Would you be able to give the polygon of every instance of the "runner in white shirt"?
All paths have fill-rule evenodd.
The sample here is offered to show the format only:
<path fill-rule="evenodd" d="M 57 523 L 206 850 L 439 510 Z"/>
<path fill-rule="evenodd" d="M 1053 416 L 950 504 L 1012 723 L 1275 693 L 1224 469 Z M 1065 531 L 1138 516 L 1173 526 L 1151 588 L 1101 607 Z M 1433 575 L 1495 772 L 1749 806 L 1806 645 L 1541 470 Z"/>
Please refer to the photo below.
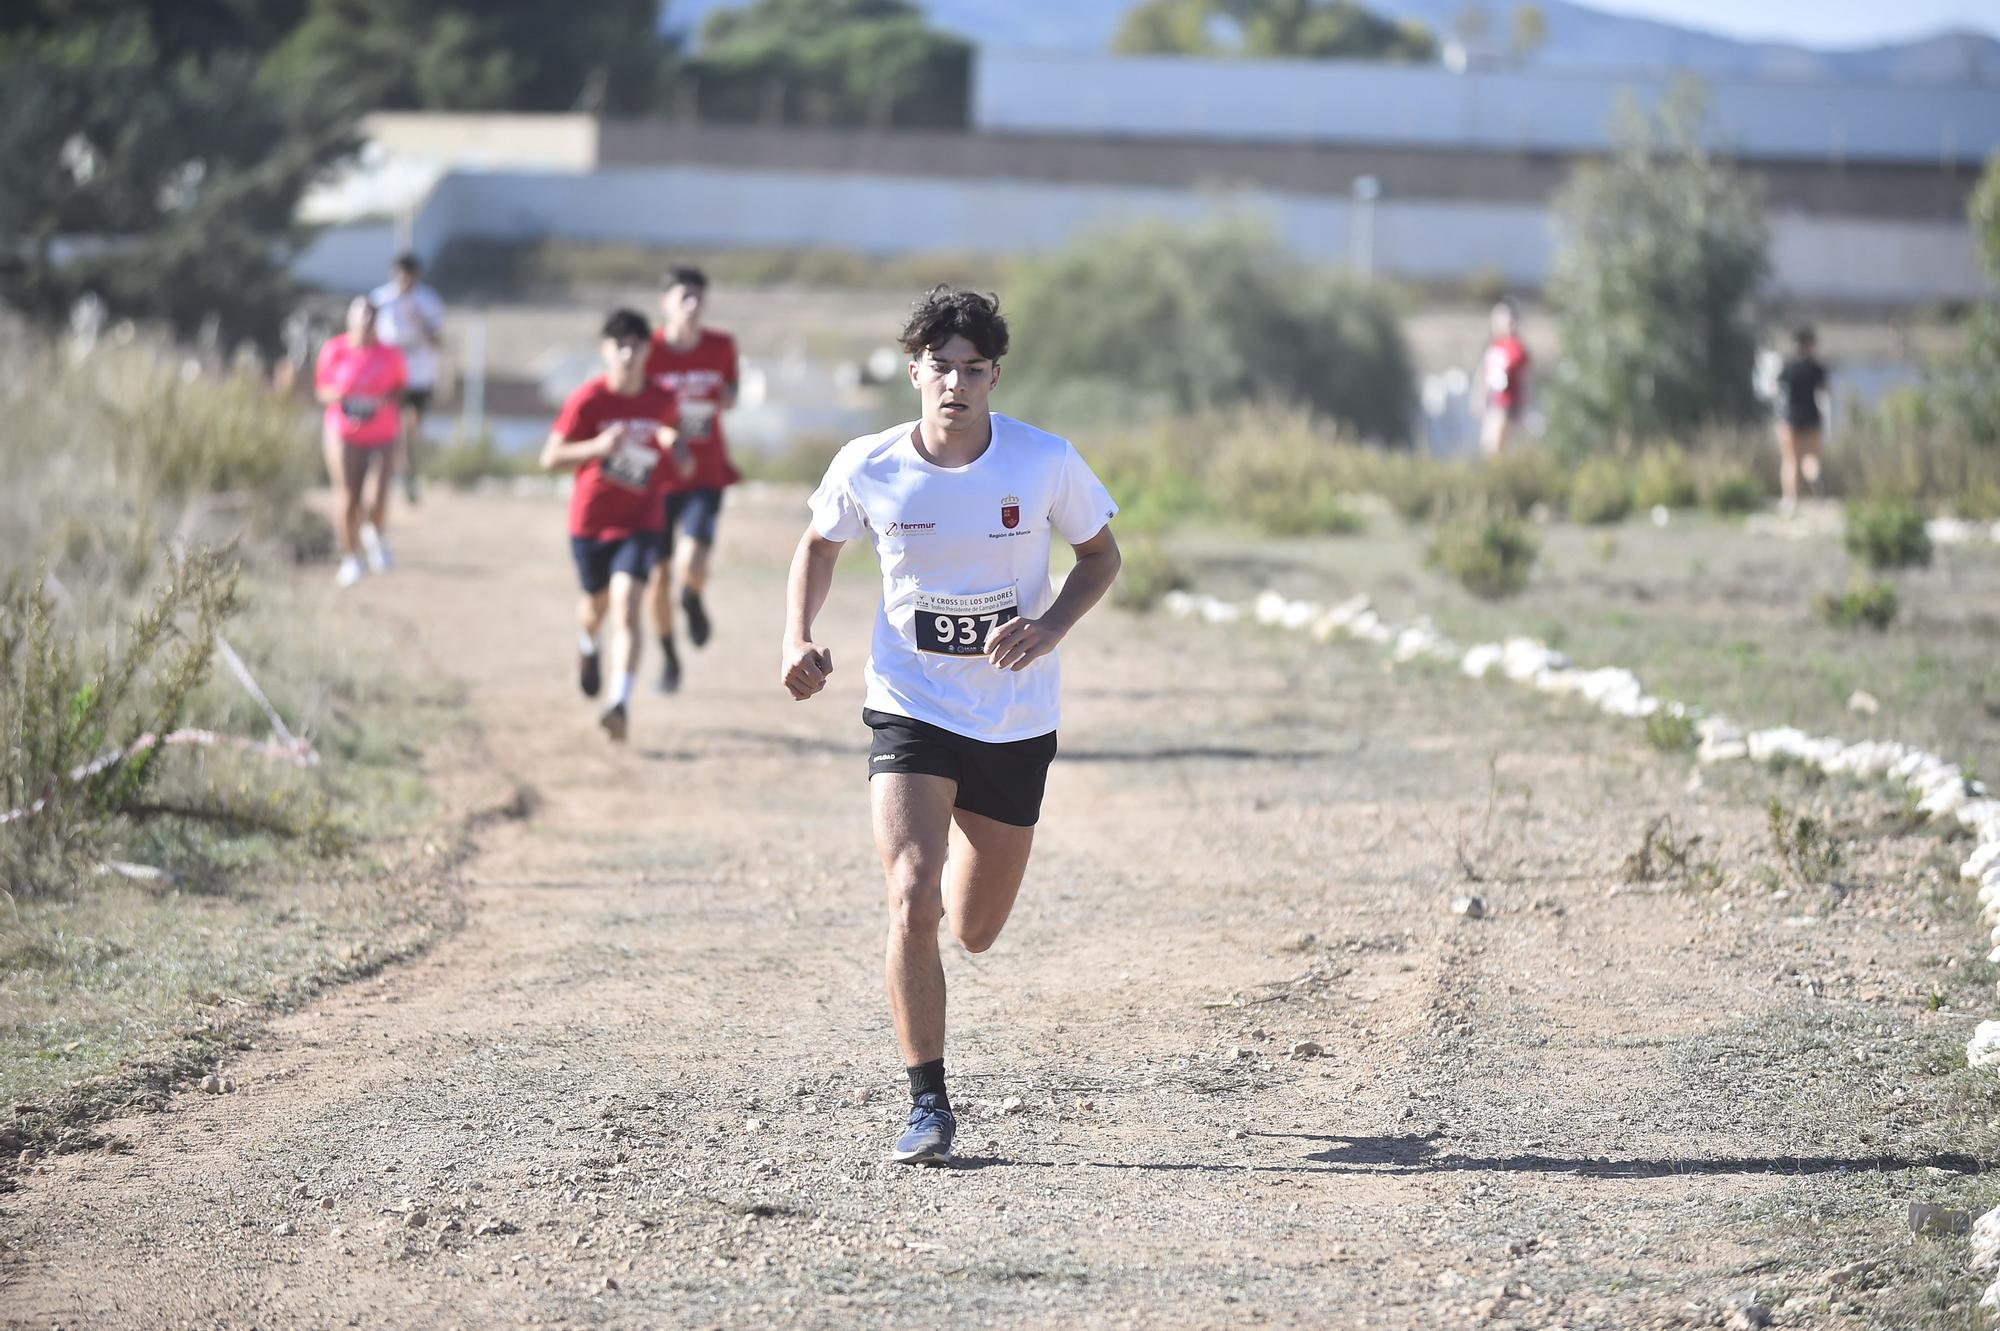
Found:
<path fill-rule="evenodd" d="M 421 262 L 414 253 L 404 253 L 393 260 L 391 280 L 375 288 L 369 298 L 377 310 L 378 335 L 387 344 L 398 347 L 404 354 L 409 376 L 403 399 L 402 430 L 398 462 L 408 502 L 415 504 L 419 498 L 417 456 L 421 427 L 435 390 L 444 319 L 444 303 L 435 291 L 421 282 Z"/>
<path fill-rule="evenodd" d="M 845 445 L 811 499 L 812 520 L 793 556 L 781 679 L 796 700 L 823 690 L 834 662 L 812 633 L 843 543 L 866 535 L 883 572 L 883 605 L 875 621 L 863 716 L 874 733 L 870 763 L 874 837 L 885 871 L 889 915 L 885 982 L 914 1105 L 892 1158 L 921 1165 L 948 1162 L 955 1125 L 944 1083 L 945 983 L 936 934 L 941 917 L 968 952 L 990 948 L 1008 918 L 1025 873 L 1048 767 L 1057 749 L 1059 675 L 1055 647 L 1117 577 L 1121 556 L 1108 524 L 1117 506 L 1069 442 L 987 409 L 1009 335 L 992 299 L 939 286 L 920 303 L 901 336 L 922 405 L 921 419 Z M 1048 551 L 1057 535 L 1075 547 L 1076 563 L 1058 594 L 1048 578 Z"/>

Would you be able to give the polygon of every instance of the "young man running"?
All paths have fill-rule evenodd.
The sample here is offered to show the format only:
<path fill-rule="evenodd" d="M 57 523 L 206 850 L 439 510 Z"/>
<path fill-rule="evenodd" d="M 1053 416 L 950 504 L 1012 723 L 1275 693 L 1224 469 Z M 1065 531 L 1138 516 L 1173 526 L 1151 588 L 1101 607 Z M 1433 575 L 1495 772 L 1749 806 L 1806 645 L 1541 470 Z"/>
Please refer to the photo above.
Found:
<path fill-rule="evenodd" d="M 681 668 L 674 637 L 675 610 L 673 590 L 676 527 L 688 538 L 679 574 L 682 590 L 678 600 L 687 620 L 689 641 L 698 649 L 708 642 L 712 630 L 704 598 L 724 489 L 741 479 L 728 458 L 721 413 L 736 402 L 740 370 L 735 343 L 728 334 L 702 326 L 708 280 L 701 269 L 682 265 L 668 272 L 662 294 L 663 324 L 653 337 L 646 368 L 650 381 L 673 392 L 681 406 L 681 430 L 693 455 L 692 474 L 672 484 L 666 499 L 663 555 L 651 580 L 650 599 L 663 654 L 659 691 L 672 692 L 680 686 Z"/>
<path fill-rule="evenodd" d="M 1055 647 L 1113 583 L 1121 558 L 1108 524 L 1117 506 L 1069 442 L 987 409 L 1009 341 L 1005 323 L 992 299 L 939 286 L 920 303 L 901 335 L 922 418 L 846 444 L 811 498 L 812 519 L 791 561 L 781 679 L 800 701 L 823 689 L 834 663 L 812 632 L 843 543 L 866 535 L 882 565 L 883 601 L 874 625 L 862 719 L 874 731 L 869 764 L 873 829 L 887 887 L 886 989 L 914 1105 L 892 1158 L 921 1165 L 948 1162 L 955 1124 L 945 1083 L 945 983 L 937 937 L 941 917 L 968 952 L 990 948 L 1009 917 L 1026 868 L 1049 765 L 1057 750 L 1059 678 Z M 1078 559 L 1058 596 L 1048 575 L 1049 549 L 1056 535 L 1073 545 Z"/>
<path fill-rule="evenodd" d="M 1530 356 L 1518 333 L 1518 313 L 1510 301 L 1501 301 L 1492 308 L 1491 319 L 1492 337 L 1482 357 L 1481 374 L 1485 397 L 1480 439 L 1482 452 L 1488 458 L 1499 456 L 1517 431 L 1527 408 Z"/>
<path fill-rule="evenodd" d="M 337 586 L 347 589 L 360 581 L 367 570 L 385 572 L 391 564 L 384 533 L 389 489 L 394 468 L 394 446 L 399 430 L 399 399 L 407 377 L 402 353 L 377 339 L 376 311 L 366 296 L 356 296 L 348 306 L 346 332 L 330 338 L 322 347 L 316 363 L 316 399 L 324 405 L 323 442 L 326 465 L 339 504 L 337 534 L 342 556 L 336 578 Z"/>
<path fill-rule="evenodd" d="M 610 616 L 611 698 L 600 715 L 600 725 L 613 741 L 624 741 L 640 646 L 640 595 L 660 555 L 664 495 L 673 476 L 688 465 L 686 449 L 676 433 L 677 409 L 671 393 L 647 381 L 644 370 L 650 331 L 644 316 L 625 308 L 611 313 L 602 329 L 601 355 L 606 370 L 569 395 L 540 457 L 544 469 L 574 468 L 577 473 L 569 502 L 568 529 L 582 593 L 578 608 L 580 690 L 588 697 L 597 698 L 602 685 L 598 632 Z"/>
<path fill-rule="evenodd" d="M 1816 354 L 1816 334 L 1810 326 L 1801 326 L 1794 331 L 1794 355 L 1785 361 L 1777 377 L 1778 394 L 1776 432 L 1780 450 L 1781 513 L 1788 517 L 1796 511 L 1801 476 L 1815 493 L 1818 489 L 1821 475 L 1824 428 L 1830 406 L 1827 370 Z"/>
<path fill-rule="evenodd" d="M 408 380 L 402 396 L 403 414 L 399 463 L 407 500 L 414 505 L 419 499 L 417 467 L 423 420 L 431 402 L 436 383 L 438 351 L 442 344 L 444 305 L 434 289 L 421 283 L 421 263 L 414 253 L 405 253 L 394 259 L 391 280 L 376 288 L 369 296 L 378 311 L 379 334 L 385 342 L 402 350 L 408 367 Z"/>

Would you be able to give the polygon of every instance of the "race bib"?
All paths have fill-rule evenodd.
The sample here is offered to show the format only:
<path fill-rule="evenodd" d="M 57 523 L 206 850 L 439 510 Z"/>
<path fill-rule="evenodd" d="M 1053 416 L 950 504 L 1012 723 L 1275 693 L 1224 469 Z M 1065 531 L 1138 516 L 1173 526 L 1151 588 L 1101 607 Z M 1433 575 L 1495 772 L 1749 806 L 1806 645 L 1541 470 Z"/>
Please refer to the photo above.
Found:
<path fill-rule="evenodd" d="M 718 412 L 717 404 L 711 401 L 684 400 L 681 404 L 680 424 L 689 443 L 706 443 L 713 437 L 715 420 Z"/>
<path fill-rule="evenodd" d="M 341 399 L 341 412 L 351 422 L 357 425 L 369 422 L 380 408 L 381 399 L 371 396 L 349 396 Z"/>
<path fill-rule="evenodd" d="M 648 488 L 653 473 L 663 456 L 652 444 L 652 430 L 628 426 L 621 435 L 618 445 L 602 462 L 601 469 L 606 479 L 625 488 L 642 492 Z"/>
<path fill-rule="evenodd" d="M 1016 589 L 1009 588 L 972 596 L 945 596 L 921 592 L 917 593 L 914 628 L 919 651 L 952 656 L 978 656 L 984 654 L 990 634 L 1001 625 L 1019 617 Z"/>

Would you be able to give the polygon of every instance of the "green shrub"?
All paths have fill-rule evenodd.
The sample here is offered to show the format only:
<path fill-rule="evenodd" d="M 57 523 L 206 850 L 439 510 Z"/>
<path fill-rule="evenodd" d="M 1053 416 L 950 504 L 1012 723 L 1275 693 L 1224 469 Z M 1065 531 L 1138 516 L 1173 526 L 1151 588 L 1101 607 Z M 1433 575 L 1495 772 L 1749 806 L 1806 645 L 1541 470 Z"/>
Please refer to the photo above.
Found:
<path fill-rule="evenodd" d="M 1857 406 L 1851 414 L 1830 460 L 1830 475 L 1848 498 L 1876 501 L 1899 499 L 1971 519 L 2000 519 L 2000 446 L 1969 431 L 1961 422 L 1937 410 L 1932 399 L 1915 390 L 1897 390 L 1886 395 L 1875 407 Z"/>
<path fill-rule="evenodd" d="M 777 450 L 732 449 L 732 458 L 746 479 L 773 483 L 815 485 L 820 481 L 841 445 L 841 441 L 821 436 L 794 437 Z"/>
<path fill-rule="evenodd" d="M 1417 523 L 1439 518 L 1448 513 L 1464 510 L 1473 491 L 1468 468 L 1413 454 L 1386 455 L 1375 472 L 1373 487 L 1406 522 Z"/>
<path fill-rule="evenodd" d="M 1306 422 L 1294 417 L 1290 429 L 1279 427 L 1234 431 L 1218 444 L 1210 470 L 1208 488 L 1222 516 L 1251 524 L 1272 535 L 1349 534 L 1362 528 L 1362 519 L 1342 498 L 1342 464 L 1347 461 L 1336 443 L 1314 433 Z"/>
<path fill-rule="evenodd" d="M 235 566 L 208 551 L 180 560 L 150 605 L 124 626 L 93 667 L 85 667 L 73 637 L 58 626 L 44 578 L 31 585 L 17 578 L 0 598 L 0 809 L 40 809 L 0 826 L 0 878 L 16 893 L 44 892 L 73 881 L 82 866 L 102 853 L 112 820 L 159 813 L 144 801 L 162 752 L 157 744 L 131 751 L 142 735 L 165 736 L 181 722 L 188 699 L 208 673 L 217 629 L 237 607 Z M 97 761 L 114 752 L 128 755 L 98 767 Z"/>
<path fill-rule="evenodd" d="M 1794 814 L 1773 795 L 1767 806 L 1767 821 L 1775 850 L 1783 866 L 1801 887 L 1816 888 L 1828 885 L 1842 872 L 1845 864 L 1845 849 L 1832 837 L 1823 821 L 1810 815 Z"/>
<path fill-rule="evenodd" d="M 1892 499 L 1874 503 L 1851 503 L 1846 511 L 1845 544 L 1849 552 L 1869 567 L 1876 570 L 1929 566 L 1932 554 L 1932 546 L 1922 511 L 1906 501 Z"/>
<path fill-rule="evenodd" d="M 1699 468 L 1697 480 L 1701 505 L 1714 513 L 1725 515 L 1739 515 L 1760 511 L 1764 506 L 1768 497 L 1764 482 L 1752 468 L 1742 463 L 1710 460 Z"/>
<path fill-rule="evenodd" d="M 1427 564 L 1441 569 L 1477 597 L 1490 600 L 1515 595 L 1525 587 L 1540 549 L 1538 540 L 1524 522 L 1506 515 L 1492 514 L 1484 517 L 1451 519 L 1436 532 L 1427 553 Z"/>
<path fill-rule="evenodd" d="M 505 479 L 541 473 L 538 457 L 534 452 L 505 452 L 500 449 L 490 434 L 482 433 L 470 439 L 456 439 L 444 448 L 424 451 L 421 455 L 423 474 L 430 479 L 460 490 L 470 489 L 484 479 Z"/>
<path fill-rule="evenodd" d="M 139 751 L 72 782 L 67 774 L 130 745 L 139 735 L 195 725 L 237 735 L 260 733 L 265 718 L 234 684 L 204 683 L 217 629 L 236 610 L 238 567 L 318 556 L 331 542 L 328 525 L 301 501 L 319 466 L 310 412 L 251 378 L 183 374 L 181 356 L 170 347 L 102 345 L 83 359 L 8 342 L 0 329 L 0 414 L 14 426 L 0 435 L 0 700 L 0 812 L 51 800 L 38 814 L 0 826 L 0 889 L 33 893 L 73 884 L 109 855 L 160 855 L 197 880 L 242 864 L 278 837 L 320 836 L 278 803 L 303 794 L 296 784 L 241 769 L 227 751 Z M 315 717 L 322 743 L 348 726 L 339 707 L 319 712 L 328 674 L 322 646 L 278 595 L 231 630 L 281 710 Z"/>
<path fill-rule="evenodd" d="M 1663 752 L 1683 752 L 1696 747 L 1697 735 L 1694 721 L 1684 713 L 1671 711 L 1663 707 L 1645 717 L 1644 731 L 1647 742 L 1653 747 Z"/>
<path fill-rule="evenodd" d="M 1887 583 L 1858 581 L 1842 594 L 1821 593 L 1814 600 L 1815 609 L 1822 620 L 1835 627 L 1854 628 L 1865 625 L 1878 631 L 1886 630 L 1894 620 L 1898 611 L 1898 599 L 1893 587 Z"/>
<path fill-rule="evenodd" d="M 1470 469 L 1472 493 L 1483 510 L 1525 516 L 1540 507 L 1552 512 L 1562 509 L 1566 502 L 1570 480 L 1566 466 L 1546 449 L 1529 447 L 1512 450 Z"/>
<path fill-rule="evenodd" d="M 1715 422 L 1749 421 L 1761 413 L 1751 382 L 1759 329 L 1757 297 L 1769 269 L 1764 189 L 1708 147 L 1705 98 L 1691 81 L 1676 86 L 1651 116 L 1627 108 L 1613 121 L 1613 149 L 1605 159 L 1576 169 L 1554 203 L 1566 236 L 1548 286 L 1553 305 L 1562 313 L 1563 359 L 1549 379 L 1545 399 L 1552 435 L 1571 450 L 1649 439 L 1684 438 Z M 1640 496 L 1638 504 L 1678 506 L 1663 498 Z"/>
<path fill-rule="evenodd" d="M 129 593 L 150 579 L 166 538 L 240 537 L 283 539 L 320 471 L 313 427 L 298 403 L 275 395 L 258 381 L 227 376 L 183 377 L 177 357 L 144 346 L 100 349 L 80 363 L 46 349 L 0 346 L 0 416 L 9 422 L 0 443 L 0 570 L 26 570 L 45 557 L 65 586 L 109 580 Z"/>
<path fill-rule="evenodd" d="M 1696 499 L 1696 488 L 1691 468 L 1684 452 L 1674 445 L 1647 449 L 1638 457 L 1633 476 L 1633 501 L 1639 509 L 1649 510 L 1657 506 L 1678 510 L 1693 505 Z"/>
<path fill-rule="evenodd" d="M 1187 589 L 1192 583 L 1187 568 L 1172 557 L 1158 538 L 1145 534 L 1121 544 L 1122 564 L 1120 574 L 1112 589 L 1114 603 L 1131 610 L 1150 611 L 1170 591 Z"/>
<path fill-rule="evenodd" d="M 1368 440 L 1398 441 L 1407 437 L 1415 391 L 1410 356 L 1394 311 L 1383 293 L 1293 258 L 1269 230 L 1239 222 L 1192 227 L 1146 223 L 1084 235 L 1059 253 L 1028 265 L 1007 304 L 1016 346 L 1008 361 L 1007 395 L 1024 415 L 1080 423 L 1130 421 L 1134 414 L 1196 414 L 1252 406 L 1301 412 Z"/>
<path fill-rule="evenodd" d="M 1573 521 L 1590 524 L 1615 523 L 1628 516 L 1633 504 L 1632 488 L 1625 467 L 1612 458 L 1596 457 L 1584 462 L 1577 470 L 1570 486 L 1568 514 Z"/>
<path fill-rule="evenodd" d="M 1160 531 L 1214 511 L 1206 477 L 1217 451 L 1239 426 L 1237 422 L 1216 418 L 1190 418 L 1155 422 L 1091 440 L 1084 445 L 1086 459 L 1121 507 L 1117 526 L 1124 532 Z"/>

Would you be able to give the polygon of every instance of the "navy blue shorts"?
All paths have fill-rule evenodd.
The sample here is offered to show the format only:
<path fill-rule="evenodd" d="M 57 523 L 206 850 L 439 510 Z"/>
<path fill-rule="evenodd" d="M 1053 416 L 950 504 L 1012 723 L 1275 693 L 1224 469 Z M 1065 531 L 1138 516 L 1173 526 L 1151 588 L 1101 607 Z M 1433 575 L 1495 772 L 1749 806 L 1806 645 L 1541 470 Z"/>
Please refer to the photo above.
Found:
<path fill-rule="evenodd" d="M 718 487 L 671 492 L 665 498 L 665 523 L 663 557 L 671 558 L 674 550 L 675 532 L 678 527 L 689 539 L 711 547 L 715 540 L 724 491 Z"/>
<path fill-rule="evenodd" d="M 661 532 L 644 532 L 618 539 L 604 540 L 571 536 L 571 550 L 583 592 L 593 595 L 606 589 L 614 573 L 624 572 L 641 584 L 648 581 L 653 569 L 662 557 L 663 543 Z"/>

